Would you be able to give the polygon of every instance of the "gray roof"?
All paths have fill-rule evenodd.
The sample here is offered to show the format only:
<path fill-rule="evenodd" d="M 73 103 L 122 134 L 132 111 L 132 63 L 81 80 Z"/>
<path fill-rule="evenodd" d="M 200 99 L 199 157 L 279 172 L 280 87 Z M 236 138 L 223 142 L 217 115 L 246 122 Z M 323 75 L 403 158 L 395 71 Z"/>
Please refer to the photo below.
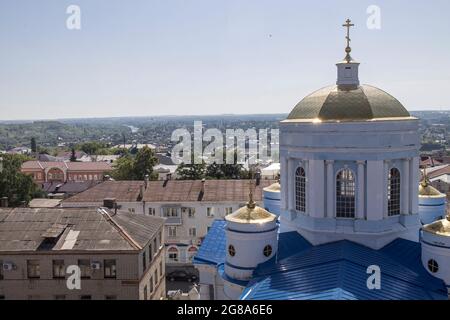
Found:
<path fill-rule="evenodd" d="M 14 208 L 6 209 L 2 208 L 0 212 L 0 252 L 29 251 L 40 251 L 44 250 L 59 251 L 71 250 L 84 251 L 128 251 L 139 250 L 154 237 L 164 223 L 163 218 L 125 213 L 119 213 L 115 214 L 104 209 L 86 208 L 43 208 L 39 209 L 23 208 Z"/>
<path fill-rule="evenodd" d="M 373 86 L 365 85 L 354 87 L 343 87 L 335 85 L 323 88 L 309 95 L 297 104 L 288 116 L 287 120 L 309 119 L 316 119 L 324 121 L 344 121 L 367 120 L 386 118 L 406 118 L 411 117 L 409 113 L 397 99 L 385 92 Z"/>

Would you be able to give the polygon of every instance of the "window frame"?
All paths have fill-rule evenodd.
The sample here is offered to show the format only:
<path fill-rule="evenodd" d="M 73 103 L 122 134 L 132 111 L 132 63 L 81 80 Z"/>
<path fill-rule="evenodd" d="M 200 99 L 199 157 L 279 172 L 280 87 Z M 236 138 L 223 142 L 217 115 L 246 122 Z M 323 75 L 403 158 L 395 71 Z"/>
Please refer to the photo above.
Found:
<path fill-rule="evenodd" d="M 335 217 L 338 219 L 355 219 L 356 215 L 356 176 L 354 172 L 349 168 L 345 167 L 337 171 L 335 178 Z M 343 177 L 339 178 L 341 174 Z"/>
<path fill-rule="evenodd" d="M 301 166 L 300 166 L 296 169 L 295 174 L 295 207 L 296 211 L 302 212 L 305 213 L 306 211 L 306 204 L 307 206 L 306 199 L 306 170 Z"/>

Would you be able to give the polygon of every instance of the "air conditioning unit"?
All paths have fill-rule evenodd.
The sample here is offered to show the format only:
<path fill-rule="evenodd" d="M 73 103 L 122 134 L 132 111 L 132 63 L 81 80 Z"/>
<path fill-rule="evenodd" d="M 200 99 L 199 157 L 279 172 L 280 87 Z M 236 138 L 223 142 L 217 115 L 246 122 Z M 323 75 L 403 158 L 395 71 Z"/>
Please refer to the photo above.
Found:
<path fill-rule="evenodd" d="M 99 270 L 101 267 L 101 266 L 100 262 L 92 262 L 91 265 L 91 269 L 95 270 Z"/>
<path fill-rule="evenodd" d="M 13 263 L 9 262 L 5 262 L 4 264 L 3 262 L 2 269 L 5 271 L 11 271 L 15 268 L 14 267 Z"/>

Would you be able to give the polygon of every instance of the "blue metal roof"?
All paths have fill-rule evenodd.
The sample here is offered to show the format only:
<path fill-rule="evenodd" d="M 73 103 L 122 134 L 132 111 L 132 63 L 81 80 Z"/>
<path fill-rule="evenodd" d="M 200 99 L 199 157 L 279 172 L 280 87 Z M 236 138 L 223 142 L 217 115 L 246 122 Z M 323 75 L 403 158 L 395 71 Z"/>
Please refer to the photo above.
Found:
<path fill-rule="evenodd" d="M 297 299 L 301 300 L 346 299 L 369 300 L 411 300 L 448 299 L 445 287 L 442 281 L 427 274 L 421 265 L 420 254 L 420 245 L 409 241 L 398 239 L 383 250 L 376 250 L 348 241 L 341 241 L 312 247 L 270 266 L 261 266 L 255 271 L 254 278 L 243 293 L 242 298 L 248 300 L 267 300 L 274 299 L 278 300 Z M 369 276 L 366 271 L 369 265 L 376 265 L 380 267 L 381 273 L 381 290 L 369 290 L 366 284 Z M 389 255 L 395 251 L 402 252 L 396 260 Z M 412 258 L 401 261 L 403 255 L 410 257 L 416 256 L 419 255 L 416 259 Z"/>
<path fill-rule="evenodd" d="M 194 264 L 205 264 L 216 265 L 224 263 L 225 259 L 226 251 L 226 235 L 225 233 L 226 221 L 222 220 L 215 220 L 209 230 L 199 249 L 199 250 L 193 261 Z"/>
<path fill-rule="evenodd" d="M 277 256 L 258 266 L 254 273 L 254 277 L 248 284 L 241 297 L 246 300 L 284 300 L 288 299 L 313 300 L 345 300 L 349 299 L 368 300 L 401 300 L 406 299 L 411 300 L 448 299 L 447 292 L 443 281 L 433 277 L 423 268 L 420 257 L 421 253 L 420 244 L 402 239 L 397 239 L 380 250 L 376 250 L 348 241 L 341 241 L 317 246 L 313 246 L 296 232 L 279 233 L 278 250 Z M 194 260 L 194 264 L 209 264 L 217 267 L 219 274 L 226 278 L 223 274 L 223 266 L 226 254 L 226 221 L 218 220 L 213 223 Z M 366 272 L 369 265 L 378 265 L 381 270 L 381 290 L 369 290 L 366 284 L 369 276 Z"/>

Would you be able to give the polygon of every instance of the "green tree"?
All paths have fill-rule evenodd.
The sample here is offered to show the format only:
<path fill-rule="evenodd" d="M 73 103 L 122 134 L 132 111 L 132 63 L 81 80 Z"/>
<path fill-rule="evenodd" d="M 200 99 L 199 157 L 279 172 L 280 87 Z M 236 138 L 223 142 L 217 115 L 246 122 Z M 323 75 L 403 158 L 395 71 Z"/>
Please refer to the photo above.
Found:
<path fill-rule="evenodd" d="M 153 150 L 146 146 L 140 150 L 138 152 L 135 157 L 128 155 L 122 157 L 117 160 L 114 166 L 114 169 L 111 174 L 114 179 L 119 180 L 144 180 L 145 175 L 149 175 L 150 180 L 155 180 L 157 177 L 156 173 L 153 172 L 153 167 L 158 163 L 158 159 L 157 159 Z"/>
<path fill-rule="evenodd" d="M 137 152 L 134 163 L 133 170 L 135 180 L 143 180 L 146 174 L 150 175 L 150 179 L 155 179 L 155 175 L 153 173 L 153 167 L 158 163 L 158 159 L 157 159 L 153 150 L 147 146 L 145 146 Z"/>
<path fill-rule="evenodd" d="M 116 180 L 133 180 L 133 172 L 134 160 L 133 158 L 129 156 L 125 156 L 120 158 L 115 162 L 113 171 L 111 172 L 111 176 Z"/>
<path fill-rule="evenodd" d="M 181 180 L 199 180 L 204 178 L 205 176 L 206 167 L 204 162 L 200 163 L 202 164 L 188 164 L 182 163 L 178 166 L 176 171 L 178 179 Z"/>
<path fill-rule="evenodd" d="M 9 202 L 10 206 L 18 206 L 23 202 L 28 203 L 32 198 L 43 195 L 35 183 L 30 175 L 26 175 L 20 172 L 21 165 L 24 161 L 29 160 L 29 158 L 21 155 L 1 155 L 2 159 L 0 169 L 0 197 L 7 197 Z"/>
<path fill-rule="evenodd" d="M 37 145 L 36 140 L 33 136 L 31 139 L 31 149 L 32 153 L 36 153 L 37 151 Z"/>
<path fill-rule="evenodd" d="M 77 160 L 75 148 L 72 148 L 71 151 L 70 161 L 72 162 L 76 162 Z"/>

